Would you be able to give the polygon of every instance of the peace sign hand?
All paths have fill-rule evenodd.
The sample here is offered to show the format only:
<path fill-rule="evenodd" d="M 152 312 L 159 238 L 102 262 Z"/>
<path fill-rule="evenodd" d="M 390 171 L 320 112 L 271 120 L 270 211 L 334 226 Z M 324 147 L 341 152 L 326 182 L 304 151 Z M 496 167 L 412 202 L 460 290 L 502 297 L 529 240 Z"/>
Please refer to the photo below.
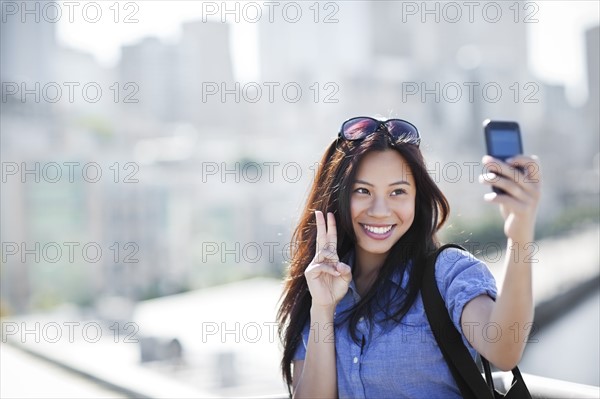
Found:
<path fill-rule="evenodd" d="M 304 273 L 312 299 L 312 306 L 330 307 L 334 308 L 347 292 L 349 284 L 352 279 L 351 268 L 350 266 L 339 261 L 337 253 L 337 236 L 335 216 L 330 211 L 327 216 L 328 220 L 326 226 L 323 213 L 319 211 L 315 211 L 315 215 L 317 228 L 316 249 L 315 257 Z"/>

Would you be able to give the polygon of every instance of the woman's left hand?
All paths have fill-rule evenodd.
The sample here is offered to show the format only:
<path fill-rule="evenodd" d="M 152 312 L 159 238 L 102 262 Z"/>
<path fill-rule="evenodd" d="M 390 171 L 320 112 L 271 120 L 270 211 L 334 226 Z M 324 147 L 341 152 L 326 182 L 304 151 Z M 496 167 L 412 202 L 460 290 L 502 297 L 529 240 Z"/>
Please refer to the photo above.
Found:
<path fill-rule="evenodd" d="M 486 173 L 479 176 L 479 182 L 505 190 L 506 194 L 488 193 L 483 198 L 488 202 L 500 204 L 500 211 L 505 222 L 504 227 L 504 234 L 515 242 L 524 243 L 533 241 L 534 237 L 535 223 L 539 201 L 541 194 L 541 176 L 539 160 L 537 156 L 516 155 L 505 162 L 487 155 L 482 160 Z M 523 171 L 519 171 L 516 167 L 521 167 Z"/>

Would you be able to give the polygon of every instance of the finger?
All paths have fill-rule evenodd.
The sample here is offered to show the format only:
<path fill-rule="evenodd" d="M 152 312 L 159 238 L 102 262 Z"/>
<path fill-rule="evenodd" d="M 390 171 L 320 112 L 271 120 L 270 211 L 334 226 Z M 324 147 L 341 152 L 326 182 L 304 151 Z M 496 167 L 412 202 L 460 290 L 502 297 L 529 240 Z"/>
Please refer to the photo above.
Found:
<path fill-rule="evenodd" d="M 495 187 L 503 190 L 509 195 L 521 201 L 527 201 L 528 197 L 529 196 L 519 184 L 509 179 L 504 176 L 490 172 L 479 176 L 480 183 Z"/>
<path fill-rule="evenodd" d="M 321 249 L 318 253 L 317 255 L 318 261 L 315 262 L 320 263 L 328 263 L 334 265 L 338 263 L 339 259 L 334 247 L 332 250 L 332 244 L 328 243 L 325 248 Z"/>
<path fill-rule="evenodd" d="M 483 196 L 485 201 L 493 204 L 497 204 L 502 207 L 504 207 L 504 209 L 509 218 L 514 217 L 518 215 L 524 216 L 531 215 L 531 212 L 527 206 L 527 205 L 509 195 L 503 195 L 495 193 L 488 193 Z"/>
<path fill-rule="evenodd" d="M 506 208 L 514 210 L 523 207 L 523 203 L 509 195 L 502 195 L 494 192 L 484 194 L 484 201 L 492 203 L 503 204 Z"/>
<path fill-rule="evenodd" d="M 488 173 L 490 172 L 505 176 L 508 178 L 511 178 L 516 181 L 523 180 L 524 173 L 515 167 L 512 167 L 511 165 L 496 158 L 487 155 L 482 158 L 484 169 L 484 173 Z"/>
<path fill-rule="evenodd" d="M 504 162 L 486 155 L 483 159 L 488 169 L 489 170 L 502 175 L 516 182 L 521 188 L 526 195 L 536 200 L 540 198 L 541 192 L 541 175 L 538 157 L 534 155 L 530 156 L 522 155 L 516 155 Z M 519 198 L 524 200 L 524 196 Z M 521 167 L 522 171 L 517 170 Z M 505 172 L 508 170 L 513 172 Z"/>
<path fill-rule="evenodd" d="M 516 168 L 517 167 L 521 168 L 526 178 L 524 182 L 531 183 L 538 183 L 541 179 L 541 175 L 539 158 L 535 155 L 529 156 L 521 155 L 517 155 L 506 160 L 506 163 L 511 166 Z"/>
<path fill-rule="evenodd" d="M 484 169 L 487 169 L 488 173 L 494 173 L 515 182 L 521 188 L 525 194 L 534 198 L 539 197 L 540 185 L 539 186 L 540 178 L 539 164 L 536 158 L 522 155 L 517 155 L 505 162 L 486 155 L 483 159 L 485 164 Z M 521 195 L 519 199 L 524 199 Z M 489 178 L 485 180 L 494 180 Z"/>
<path fill-rule="evenodd" d="M 332 212 L 328 212 L 327 217 L 328 217 L 327 222 L 327 246 L 329 250 L 333 252 L 337 256 L 337 232 L 335 216 Z"/>
<path fill-rule="evenodd" d="M 313 265 L 306 269 L 305 273 L 306 279 L 315 279 L 320 277 L 324 273 L 329 274 L 336 277 L 340 276 L 341 274 L 333 265 L 325 263 L 318 263 Z"/>
<path fill-rule="evenodd" d="M 322 250 L 326 242 L 326 228 L 325 221 L 323 215 L 321 211 L 315 211 L 315 217 L 317 230 L 316 243 L 316 251 L 317 261 L 319 264 L 322 260 L 318 257 Z"/>
<path fill-rule="evenodd" d="M 352 270 L 352 268 L 348 265 L 342 262 L 338 262 L 335 266 L 336 270 L 337 270 L 342 274 L 351 274 Z"/>
<path fill-rule="evenodd" d="M 352 270 L 350 266 L 342 262 L 338 262 L 335 266 L 336 270 L 340 273 L 342 278 L 346 281 L 351 281 L 352 277 Z"/>

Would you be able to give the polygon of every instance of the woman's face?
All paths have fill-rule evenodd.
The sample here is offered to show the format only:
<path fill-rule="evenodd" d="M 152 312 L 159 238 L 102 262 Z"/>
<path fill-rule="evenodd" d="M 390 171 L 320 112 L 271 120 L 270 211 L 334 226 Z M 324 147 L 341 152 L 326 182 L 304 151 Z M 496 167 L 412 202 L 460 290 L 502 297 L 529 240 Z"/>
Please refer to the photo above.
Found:
<path fill-rule="evenodd" d="M 357 239 L 357 249 L 365 255 L 386 255 L 391 248 L 405 233 L 413 223 L 415 211 L 416 188 L 414 179 L 408 164 L 396 150 L 387 150 L 382 152 L 373 151 L 369 153 L 361 160 L 352 186 L 350 202 L 352 223 Z"/>

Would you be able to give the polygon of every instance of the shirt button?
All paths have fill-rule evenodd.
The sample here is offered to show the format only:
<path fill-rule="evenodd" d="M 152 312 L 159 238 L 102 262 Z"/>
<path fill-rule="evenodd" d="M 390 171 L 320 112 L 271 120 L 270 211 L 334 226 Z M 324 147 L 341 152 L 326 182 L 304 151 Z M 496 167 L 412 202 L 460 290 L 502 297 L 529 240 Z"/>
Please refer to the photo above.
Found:
<path fill-rule="evenodd" d="M 353 359 L 353 363 L 355 364 L 358 363 L 358 357 L 354 357 Z"/>
<path fill-rule="evenodd" d="M 364 321 L 364 317 L 360 317 L 359 320 L 359 322 L 363 322 Z"/>

